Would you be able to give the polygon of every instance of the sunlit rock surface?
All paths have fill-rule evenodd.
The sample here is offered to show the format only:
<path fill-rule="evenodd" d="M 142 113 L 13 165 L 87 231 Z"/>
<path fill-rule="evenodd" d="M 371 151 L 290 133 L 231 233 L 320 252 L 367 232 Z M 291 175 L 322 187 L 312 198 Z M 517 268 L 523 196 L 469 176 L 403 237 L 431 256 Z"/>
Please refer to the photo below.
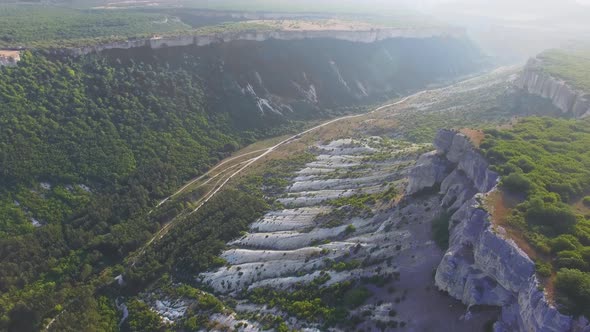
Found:
<path fill-rule="evenodd" d="M 359 43 L 371 43 L 393 38 L 414 38 L 423 39 L 437 37 L 445 37 L 464 38 L 464 30 L 452 28 L 408 28 L 404 29 L 390 28 L 373 28 L 375 29 L 350 31 L 336 30 L 301 31 L 279 30 L 244 31 L 236 32 L 231 31 L 208 34 L 169 36 L 157 36 L 146 39 L 133 39 L 84 47 L 68 49 L 64 51 L 74 55 L 81 55 L 113 49 L 128 49 L 142 47 L 147 47 L 153 49 L 193 45 L 200 46 L 238 41 L 255 41 L 260 42 L 271 39 L 283 40 L 321 39 L 326 38 Z"/>

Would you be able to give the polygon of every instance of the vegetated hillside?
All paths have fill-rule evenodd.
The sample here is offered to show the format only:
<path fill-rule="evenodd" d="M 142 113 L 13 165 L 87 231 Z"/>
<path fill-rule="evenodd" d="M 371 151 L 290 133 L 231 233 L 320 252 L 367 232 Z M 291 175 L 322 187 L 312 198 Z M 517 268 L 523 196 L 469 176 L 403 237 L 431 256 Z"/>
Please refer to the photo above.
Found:
<path fill-rule="evenodd" d="M 530 118 L 522 121 L 509 130 L 487 130 L 485 140 L 481 146 L 487 158 L 503 176 L 502 185 L 503 191 L 519 196 L 522 202 L 514 208 L 508 218 L 508 226 L 521 231 L 540 256 L 537 266 L 540 277 L 550 277 L 553 272 L 557 272 L 556 286 L 558 303 L 566 313 L 590 315 L 590 232 L 590 197 L 586 196 L 590 193 L 590 129 L 588 121 L 565 120 L 545 118 Z"/>
<path fill-rule="evenodd" d="M 441 38 L 419 40 L 387 41 L 376 44 L 356 44 L 326 40 L 294 42 L 232 43 L 202 48 L 182 48 L 153 51 L 144 49 L 68 58 L 25 52 L 18 66 L 0 69 L 0 188 L 0 328 L 15 331 L 37 330 L 44 320 L 60 312 L 64 305 L 80 302 L 76 307 L 84 310 L 76 320 L 82 329 L 91 326 L 101 330 L 113 328 L 114 309 L 99 286 L 110 282 L 119 269 L 112 267 L 144 243 L 166 221 L 184 207 L 173 206 L 163 214 L 147 215 L 156 200 L 170 193 L 184 181 L 200 173 L 240 146 L 261 137 L 277 134 L 297 124 L 293 119 L 306 120 L 358 109 L 358 105 L 405 93 L 439 80 L 450 79 L 478 68 L 479 55 L 468 42 Z M 317 112 L 329 106 L 333 112 Z"/>
<path fill-rule="evenodd" d="M 539 55 L 538 57 L 542 62 L 542 68 L 547 72 L 553 76 L 560 78 L 564 80 L 576 88 L 590 93 L 590 52 L 585 51 L 550 50 Z"/>
<path fill-rule="evenodd" d="M 291 11 L 288 4 L 282 4 L 278 7 L 287 9 L 282 15 L 262 12 L 249 13 L 241 11 L 239 7 L 218 7 L 217 1 L 213 6 L 217 9 L 234 9 L 230 11 L 221 10 L 209 11 L 207 6 L 194 8 L 190 3 L 187 8 L 182 4 L 168 3 L 161 7 L 126 1 L 121 3 L 110 2 L 96 7 L 81 9 L 70 3 L 61 5 L 17 4 L 0 4 L 0 48 L 35 48 L 52 49 L 86 47 L 101 44 L 161 36 L 198 35 L 233 32 L 275 30 L 283 30 L 276 24 L 272 26 L 255 19 L 298 19 L 300 26 L 302 22 L 312 22 L 321 24 L 332 18 L 343 19 L 344 25 L 339 28 L 345 30 L 362 21 L 367 31 L 373 28 L 398 28 L 402 29 L 413 28 L 448 29 L 448 26 L 414 16 L 400 15 L 383 17 L 379 15 L 356 15 L 354 10 L 345 16 L 327 12 L 320 14 L 304 14 Z"/>
<path fill-rule="evenodd" d="M 359 2 L 355 0 L 324 0 L 320 1 L 308 0 L 291 1 L 287 0 L 252 0 L 248 1 L 234 0 L 217 0 L 213 1 L 203 0 L 157 0 L 148 2 L 151 4 L 156 4 L 163 8 L 172 7 L 195 8 L 203 10 L 228 11 L 258 13 L 281 13 L 304 14 L 314 13 L 331 14 L 343 14 L 386 15 L 402 17 L 412 16 L 416 18 L 418 14 L 414 11 L 408 10 L 404 3 L 412 2 L 408 0 L 381 0 L 369 2 Z M 147 3 L 138 2 L 101 0 L 79 0 L 69 1 L 56 0 L 57 3 L 80 8 L 87 8 L 108 6 L 109 8 L 150 7 Z"/>
<path fill-rule="evenodd" d="M 191 175 L 200 173 L 239 145 L 242 134 L 232 129 L 227 114 L 207 113 L 200 82 L 186 71 L 169 69 L 163 64 L 150 66 L 139 63 L 117 66 L 108 63 L 102 57 L 52 61 L 38 54 L 26 54 L 18 67 L 0 69 L 0 117 L 2 124 L 0 139 L 1 196 L 0 221 L 0 289 L 2 293 L 0 328 L 15 331 L 37 330 L 43 316 L 51 313 L 54 304 L 65 303 L 75 285 L 93 280 L 94 274 L 120 259 L 143 243 L 160 225 L 145 215 L 156 198 L 170 192 Z M 89 297 L 91 311 L 98 305 Z M 92 295 L 92 290 L 83 290 L 87 296 Z"/>

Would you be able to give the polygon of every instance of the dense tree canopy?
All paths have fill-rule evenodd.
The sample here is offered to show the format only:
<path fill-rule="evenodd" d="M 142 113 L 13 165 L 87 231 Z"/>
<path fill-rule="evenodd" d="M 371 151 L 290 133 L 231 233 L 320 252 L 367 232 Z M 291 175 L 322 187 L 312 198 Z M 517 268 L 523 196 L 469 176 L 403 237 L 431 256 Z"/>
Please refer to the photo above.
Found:
<path fill-rule="evenodd" d="M 586 120 L 570 120 L 543 118 L 531 118 L 522 120 L 510 130 L 489 130 L 481 147 L 494 168 L 503 175 L 502 188 L 523 201 L 513 210 L 509 220 L 511 226 L 519 229 L 542 256 L 548 257 L 549 262 L 538 262 L 539 274 L 546 277 L 551 275 L 551 270 L 558 271 L 557 280 L 558 299 L 563 309 L 574 314 L 589 314 L 590 300 L 587 290 L 590 278 L 590 212 L 584 204 L 586 195 L 590 192 L 590 123 Z"/>
<path fill-rule="evenodd" d="M 0 209 L 0 329 L 11 326 L 17 317 L 27 325 L 9 329 L 23 331 L 37 329 L 43 318 L 53 313 L 55 304 L 67 302 L 72 297 L 92 302 L 85 307 L 96 313 L 88 315 L 100 321 L 101 312 L 108 311 L 95 295 L 75 288 L 98 278 L 97 273 L 117 262 L 144 243 L 166 218 L 145 215 L 155 201 L 169 193 L 187 179 L 198 174 L 255 136 L 232 128 L 231 114 L 209 110 L 203 95 L 200 78 L 190 63 L 171 68 L 168 63 L 122 62 L 96 55 L 75 59 L 51 59 L 45 56 L 26 52 L 18 66 L 0 70 Z"/>

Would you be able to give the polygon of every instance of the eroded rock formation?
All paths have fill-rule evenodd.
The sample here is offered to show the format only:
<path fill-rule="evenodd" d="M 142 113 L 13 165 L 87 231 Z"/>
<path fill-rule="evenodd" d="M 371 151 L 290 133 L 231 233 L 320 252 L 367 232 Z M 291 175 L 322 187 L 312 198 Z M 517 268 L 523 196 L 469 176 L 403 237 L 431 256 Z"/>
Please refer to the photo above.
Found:
<path fill-rule="evenodd" d="M 489 305 L 502 307 L 502 313 L 499 321 L 493 326 L 495 331 L 590 331 L 585 319 L 575 320 L 571 317 L 559 313 L 557 309 L 547 301 L 535 274 L 535 264 L 513 241 L 506 237 L 503 229 L 490 223 L 490 216 L 481 203 L 483 196 L 494 189 L 498 180 L 498 174 L 489 170 L 487 161 L 473 148 L 468 137 L 453 131 L 443 130 L 438 133 L 435 143 L 436 151 L 425 155 L 421 158 L 422 162 L 411 172 L 408 193 L 413 194 L 432 188 L 440 184 L 440 192 L 443 206 L 453 213 L 450 222 L 450 245 L 437 269 L 435 279 L 437 287 L 467 305 Z M 427 175 L 428 181 L 416 177 Z M 434 178 L 440 182 L 432 184 Z"/>
<path fill-rule="evenodd" d="M 576 89 L 565 81 L 559 78 L 552 76 L 543 70 L 541 60 L 537 59 L 530 59 L 516 84 L 530 93 L 536 95 L 553 100 L 553 104 L 565 113 L 569 113 L 578 118 L 590 116 L 590 94 Z"/>

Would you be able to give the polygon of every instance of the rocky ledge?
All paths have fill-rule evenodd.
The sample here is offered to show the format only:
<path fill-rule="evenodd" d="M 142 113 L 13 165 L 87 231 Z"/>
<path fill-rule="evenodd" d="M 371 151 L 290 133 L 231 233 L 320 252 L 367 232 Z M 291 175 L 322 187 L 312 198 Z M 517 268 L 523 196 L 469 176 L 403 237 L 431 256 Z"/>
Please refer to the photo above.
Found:
<path fill-rule="evenodd" d="M 513 241 L 507 238 L 502 228 L 491 224 L 489 215 L 481 203 L 483 196 L 495 189 L 499 178 L 498 174 L 489 170 L 487 161 L 478 153 L 466 136 L 455 131 L 443 130 L 438 133 L 435 143 L 436 151 L 423 155 L 410 174 L 407 194 L 415 194 L 440 188 L 443 206 L 451 213 L 449 247 L 436 271 L 435 282 L 437 287 L 469 306 L 483 305 L 502 307 L 501 318 L 494 324 L 494 331 L 590 331 L 587 320 L 583 318 L 577 320 L 562 314 L 547 301 L 535 274 L 535 264 Z"/>
<path fill-rule="evenodd" d="M 577 118 L 581 118 L 590 116 L 590 94 L 576 89 L 563 80 L 552 76 L 542 69 L 542 61 L 538 59 L 530 59 L 516 84 L 530 93 L 536 95 L 546 98 L 551 99 L 554 105 L 565 113 L 571 114 Z"/>
<path fill-rule="evenodd" d="M 157 49 L 169 47 L 189 46 L 193 45 L 200 46 L 237 41 L 255 41 L 259 42 L 272 39 L 281 40 L 324 39 L 332 39 L 362 43 L 371 43 L 394 38 L 410 38 L 419 39 L 439 37 L 462 38 L 466 35 L 462 29 L 444 28 L 372 28 L 374 29 L 349 31 L 341 30 L 311 30 L 307 31 L 273 30 L 253 30 L 220 32 L 207 34 L 170 36 L 159 36 L 143 39 L 133 39 L 84 47 L 52 50 L 56 53 L 64 53 L 72 55 L 81 55 L 113 49 L 128 49 L 142 47 Z"/>

